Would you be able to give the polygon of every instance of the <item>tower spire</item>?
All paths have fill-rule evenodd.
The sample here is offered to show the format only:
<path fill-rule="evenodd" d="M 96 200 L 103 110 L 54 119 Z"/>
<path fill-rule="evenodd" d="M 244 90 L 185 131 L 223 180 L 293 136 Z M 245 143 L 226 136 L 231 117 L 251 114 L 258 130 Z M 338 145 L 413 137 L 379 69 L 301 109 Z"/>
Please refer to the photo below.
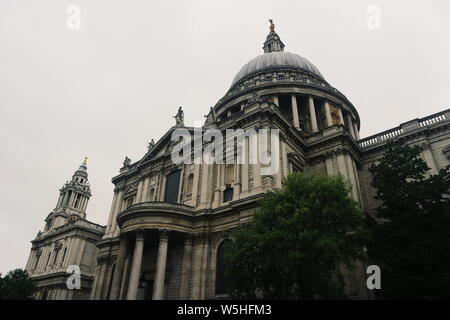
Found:
<path fill-rule="evenodd" d="M 273 19 L 269 19 L 270 25 L 270 32 L 265 41 L 263 47 L 264 52 L 267 53 L 273 52 L 284 51 L 285 46 L 278 35 L 274 30 L 275 30 L 275 24 L 273 23 Z"/>

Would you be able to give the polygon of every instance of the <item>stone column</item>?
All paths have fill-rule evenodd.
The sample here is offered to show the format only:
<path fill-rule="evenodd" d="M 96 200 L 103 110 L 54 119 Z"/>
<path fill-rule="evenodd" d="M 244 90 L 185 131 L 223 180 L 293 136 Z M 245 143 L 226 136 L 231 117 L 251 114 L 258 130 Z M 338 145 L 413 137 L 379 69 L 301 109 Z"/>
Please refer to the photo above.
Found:
<path fill-rule="evenodd" d="M 155 280 L 154 287 L 153 300 L 162 300 L 163 298 L 164 282 L 165 278 L 166 264 L 167 257 L 168 241 L 169 239 L 167 230 L 161 230 L 159 240 L 159 246 L 157 259 L 155 273 Z"/>
<path fill-rule="evenodd" d="M 118 194 L 118 197 L 111 223 L 112 223 L 112 225 L 110 231 L 114 235 L 119 232 L 119 228 L 117 223 L 116 220 L 118 214 L 121 210 L 123 206 L 124 199 L 123 198 L 124 190 L 120 190 Z"/>
<path fill-rule="evenodd" d="M 354 131 L 354 127 L 351 115 L 349 114 L 348 113 L 347 118 L 348 126 L 351 136 L 356 139 L 356 136 Z"/>
<path fill-rule="evenodd" d="M 360 139 L 359 132 L 356 122 L 353 123 L 355 135 L 355 139 L 358 140 Z"/>
<path fill-rule="evenodd" d="M 79 265 L 80 267 L 85 248 L 87 241 L 87 237 L 85 236 L 81 236 L 80 234 L 79 239 L 79 244 L 75 257 L 73 264 Z"/>
<path fill-rule="evenodd" d="M 261 144 L 265 142 L 261 140 L 261 135 L 257 135 L 256 140 L 256 164 L 253 165 L 253 188 L 254 190 L 262 186 L 261 165 L 261 154 L 260 156 L 261 150 Z M 270 134 L 270 131 L 267 133 Z"/>
<path fill-rule="evenodd" d="M 25 269 L 28 271 L 30 271 L 32 263 L 33 262 L 35 257 L 35 253 L 33 249 L 32 249 L 29 255 Z"/>
<path fill-rule="evenodd" d="M 106 258 L 102 256 L 97 258 L 98 278 L 95 288 L 95 292 L 93 294 L 93 300 L 99 300 L 101 299 L 101 295 L 103 288 L 104 277 L 106 272 Z"/>
<path fill-rule="evenodd" d="M 63 207 L 67 205 L 67 202 L 68 192 L 66 191 L 63 196 L 61 203 L 61 207 Z"/>
<path fill-rule="evenodd" d="M 201 270 L 203 253 L 204 239 L 203 235 L 198 235 L 194 237 L 193 255 L 193 262 L 192 269 L 193 267 L 192 279 L 192 295 L 188 298 L 196 300 L 200 299 L 201 283 Z"/>
<path fill-rule="evenodd" d="M 243 141 L 243 155 L 242 162 L 243 160 L 242 167 L 242 174 L 241 189 L 241 193 L 248 192 L 249 186 L 249 138 L 245 137 Z"/>
<path fill-rule="evenodd" d="M 68 246 L 69 248 L 67 252 L 66 262 L 64 265 L 66 266 L 74 264 L 74 257 L 75 253 L 78 248 L 79 244 L 79 236 L 78 234 L 74 234 L 69 238 L 70 240 L 70 242 Z"/>
<path fill-rule="evenodd" d="M 296 128 L 298 128 L 300 127 L 299 123 L 299 119 L 297 103 L 296 95 L 291 95 L 291 104 L 293 119 L 293 123 Z"/>
<path fill-rule="evenodd" d="M 114 213 L 116 205 L 118 199 L 118 193 L 116 192 L 114 192 L 114 194 L 111 206 L 109 217 L 106 229 L 105 234 L 108 234 L 111 230 L 113 225 L 113 221 Z"/>
<path fill-rule="evenodd" d="M 121 284 L 119 298 L 120 300 L 124 300 L 126 298 L 126 294 L 128 285 L 129 276 L 129 272 L 131 265 L 131 255 L 128 251 L 125 258 L 124 266 L 124 270 L 123 272 Z"/>
<path fill-rule="evenodd" d="M 309 96 L 309 107 L 310 119 L 311 129 L 313 132 L 317 132 L 318 130 L 316 115 L 314 103 L 313 97 L 311 96 Z"/>
<path fill-rule="evenodd" d="M 208 176 L 209 174 L 209 169 L 213 166 L 205 162 L 203 162 L 202 167 L 202 177 L 200 195 L 200 203 L 207 203 L 208 199 L 209 199 L 208 194 L 210 187 L 208 184 L 209 182 Z"/>
<path fill-rule="evenodd" d="M 110 297 L 110 300 L 115 300 L 119 299 L 120 290 L 120 286 L 121 286 L 124 268 L 126 252 L 127 251 L 128 243 L 126 234 L 121 236 L 116 263 L 113 278 Z"/>
<path fill-rule="evenodd" d="M 135 203 L 140 203 L 143 187 L 144 181 L 141 177 L 141 179 L 138 184 L 136 196 L 135 201 Z"/>
<path fill-rule="evenodd" d="M 130 274 L 129 286 L 128 287 L 127 300 L 136 300 L 139 281 L 141 268 L 145 236 L 143 230 L 137 231 L 135 245 Z"/>
<path fill-rule="evenodd" d="M 200 164 L 194 164 L 194 178 L 193 182 L 192 199 L 191 197 L 192 205 L 195 206 L 196 206 L 197 202 L 197 197 L 200 190 L 199 191 L 199 186 L 200 168 Z"/>
<path fill-rule="evenodd" d="M 144 202 L 148 201 L 149 191 L 149 189 L 150 177 L 146 177 L 144 178 L 143 189 L 142 187 L 140 202 Z"/>
<path fill-rule="evenodd" d="M 185 237 L 182 267 L 180 290 L 179 298 L 183 300 L 189 299 L 189 289 L 191 269 L 192 255 L 192 245 L 193 239 L 191 234 L 186 234 Z"/>
<path fill-rule="evenodd" d="M 342 107 L 339 106 L 338 109 L 339 120 L 339 124 L 345 125 L 344 124 L 344 120 L 342 111 Z"/>
<path fill-rule="evenodd" d="M 273 101 L 276 106 L 279 107 L 279 100 L 277 95 L 276 94 L 273 98 Z"/>
<path fill-rule="evenodd" d="M 332 124 L 331 114 L 330 109 L 329 102 L 327 101 L 325 101 L 324 104 L 326 119 L 327 128 L 328 126 L 329 128 Z"/>
<path fill-rule="evenodd" d="M 423 143 L 422 146 L 422 154 L 424 159 L 430 170 L 428 173 L 429 174 L 434 174 L 438 173 L 437 167 L 435 162 L 434 159 L 433 155 L 431 151 L 431 147 L 429 143 Z"/>
<path fill-rule="evenodd" d="M 352 190 L 353 196 L 356 201 L 361 202 L 359 191 L 359 183 L 358 179 L 357 172 L 354 168 L 353 164 L 354 162 L 350 154 L 344 155 L 347 164 L 348 178 L 352 184 Z"/>

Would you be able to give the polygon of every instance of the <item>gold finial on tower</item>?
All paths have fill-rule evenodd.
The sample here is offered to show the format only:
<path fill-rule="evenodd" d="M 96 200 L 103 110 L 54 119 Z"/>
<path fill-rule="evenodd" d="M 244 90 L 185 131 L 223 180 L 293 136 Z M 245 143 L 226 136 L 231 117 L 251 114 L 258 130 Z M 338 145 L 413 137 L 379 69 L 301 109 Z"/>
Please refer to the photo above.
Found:
<path fill-rule="evenodd" d="M 275 26 L 275 24 L 274 24 L 272 19 L 269 19 L 270 25 L 270 31 L 273 32 L 274 32 Z"/>
<path fill-rule="evenodd" d="M 87 165 L 87 163 L 88 157 L 86 156 L 83 161 L 83 164 L 86 165 Z"/>

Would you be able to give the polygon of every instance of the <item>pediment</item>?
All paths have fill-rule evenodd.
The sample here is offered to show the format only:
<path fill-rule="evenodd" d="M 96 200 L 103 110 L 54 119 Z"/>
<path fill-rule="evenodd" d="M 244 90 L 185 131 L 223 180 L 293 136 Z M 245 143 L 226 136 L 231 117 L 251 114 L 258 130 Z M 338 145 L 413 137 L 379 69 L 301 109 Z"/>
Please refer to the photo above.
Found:
<path fill-rule="evenodd" d="M 125 189 L 124 194 L 127 195 L 137 193 L 137 185 L 131 185 L 129 186 Z"/>
<path fill-rule="evenodd" d="M 155 144 L 144 156 L 139 162 L 139 165 L 148 161 L 159 157 L 169 153 L 177 142 L 171 140 L 172 134 L 175 129 L 184 129 L 188 130 L 192 132 L 194 128 L 190 127 L 182 127 L 182 128 L 174 126 L 169 129 Z"/>

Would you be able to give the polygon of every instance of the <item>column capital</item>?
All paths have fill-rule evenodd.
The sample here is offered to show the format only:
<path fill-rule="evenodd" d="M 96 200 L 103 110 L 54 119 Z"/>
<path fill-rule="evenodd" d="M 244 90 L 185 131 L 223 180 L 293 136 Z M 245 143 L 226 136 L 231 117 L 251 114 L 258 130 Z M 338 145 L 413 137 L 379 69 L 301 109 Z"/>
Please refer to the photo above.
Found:
<path fill-rule="evenodd" d="M 185 245 L 192 245 L 194 241 L 194 235 L 191 233 L 185 233 L 184 236 Z"/>
<path fill-rule="evenodd" d="M 145 239 L 145 235 L 144 231 L 146 230 L 142 229 L 137 229 L 136 232 L 136 241 L 140 240 L 144 240 Z"/>
<path fill-rule="evenodd" d="M 170 230 L 166 229 L 160 229 L 159 231 L 159 235 L 160 241 L 168 241 L 169 239 Z"/>

